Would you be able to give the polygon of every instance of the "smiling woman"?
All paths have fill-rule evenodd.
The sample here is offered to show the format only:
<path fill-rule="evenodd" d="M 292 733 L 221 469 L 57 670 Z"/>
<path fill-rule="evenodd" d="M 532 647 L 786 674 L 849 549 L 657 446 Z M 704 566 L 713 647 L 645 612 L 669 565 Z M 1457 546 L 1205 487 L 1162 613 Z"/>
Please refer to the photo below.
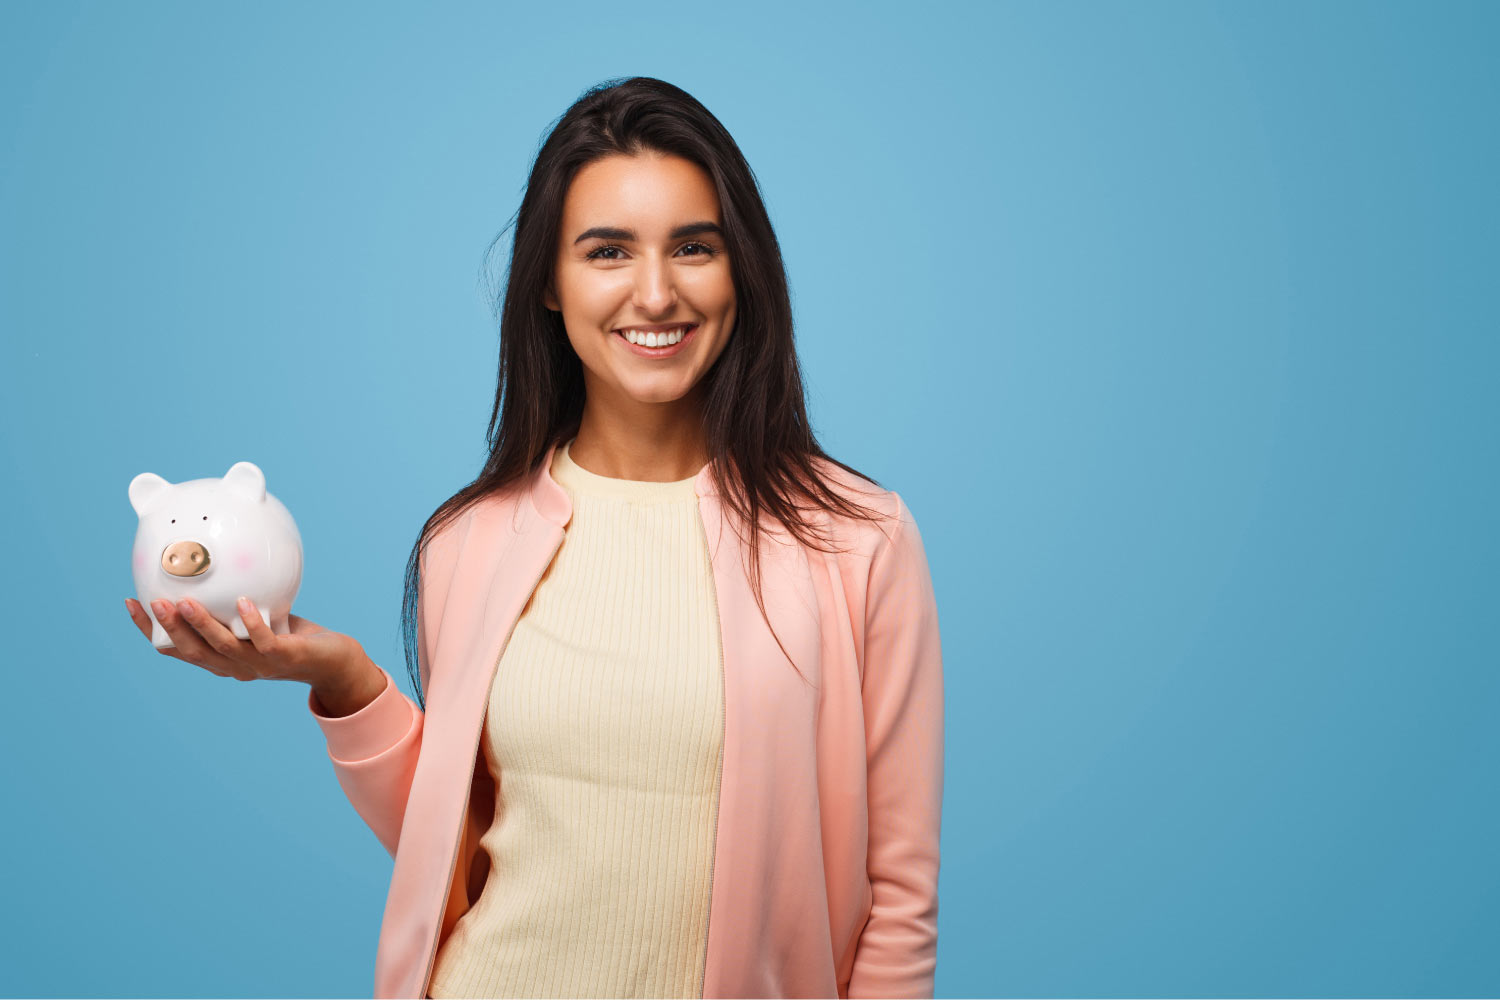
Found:
<path fill-rule="evenodd" d="M 425 522 L 408 561 L 403 620 L 414 700 L 370 660 L 337 686 L 338 708 L 309 696 L 342 789 L 395 861 L 376 959 L 376 996 L 933 996 L 936 955 L 943 712 L 941 651 L 933 586 L 917 522 L 900 497 L 823 452 L 808 424 L 783 259 L 752 172 L 725 127 L 694 98 L 662 80 L 633 78 L 592 88 L 559 119 L 537 155 L 518 214 L 501 317 L 499 372 L 484 469 Z"/>
<path fill-rule="evenodd" d="M 704 410 L 705 375 L 725 349 L 736 317 L 735 286 L 721 225 L 719 201 L 712 178 L 694 162 L 679 156 L 647 150 L 635 155 L 615 154 L 600 158 L 577 171 L 563 204 L 562 227 L 553 279 L 542 298 L 548 309 L 560 312 L 570 344 L 582 363 L 586 401 L 574 455 L 586 464 L 609 469 L 599 444 L 610 439 L 610 427 L 640 426 L 664 452 L 674 438 L 685 446 L 676 450 L 684 462 L 677 471 L 694 471 L 707 459 L 699 445 L 703 432 L 693 430 Z M 619 478 L 650 478 L 650 469 L 609 471 Z M 657 436 L 660 425 L 671 425 L 673 437 Z"/>

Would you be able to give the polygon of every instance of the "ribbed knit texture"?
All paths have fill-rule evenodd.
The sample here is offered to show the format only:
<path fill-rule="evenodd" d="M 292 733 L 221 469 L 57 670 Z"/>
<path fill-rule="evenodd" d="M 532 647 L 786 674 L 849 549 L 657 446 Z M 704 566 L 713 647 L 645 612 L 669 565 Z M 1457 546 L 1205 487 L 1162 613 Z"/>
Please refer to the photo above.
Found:
<path fill-rule="evenodd" d="M 711 567 L 692 478 L 666 483 L 613 479 L 586 471 L 561 446 L 550 469 L 574 504 L 564 542 L 524 609 L 495 672 L 480 743 L 497 788 L 494 820 L 480 842 L 491 863 L 482 893 L 438 950 L 429 991 L 430 997 L 699 997 L 704 966 L 723 710 L 718 621 Z"/>

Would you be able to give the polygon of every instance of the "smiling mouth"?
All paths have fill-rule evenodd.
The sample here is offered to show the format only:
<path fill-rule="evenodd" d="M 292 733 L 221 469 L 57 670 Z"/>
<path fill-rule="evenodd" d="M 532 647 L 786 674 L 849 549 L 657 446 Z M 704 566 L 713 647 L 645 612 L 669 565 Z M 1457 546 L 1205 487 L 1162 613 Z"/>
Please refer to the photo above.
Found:
<path fill-rule="evenodd" d="M 611 331 L 613 336 L 619 337 L 625 348 L 637 356 L 650 359 L 666 359 L 682 352 L 695 337 L 700 324 L 686 324 L 685 331 L 676 342 L 659 343 L 653 347 L 649 342 L 651 337 L 642 337 L 638 334 L 637 342 L 633 342 L 620 330 Z"/>
<path fill-rule="evenodd" d="M 633 330 L 628 333 L 622 329 L 611 331 L 635 346 L 658 349 L 672 346 L 686 339 L 697 327 L 698 323 L 678 324 L 670 329 L 644 332 Z"/>

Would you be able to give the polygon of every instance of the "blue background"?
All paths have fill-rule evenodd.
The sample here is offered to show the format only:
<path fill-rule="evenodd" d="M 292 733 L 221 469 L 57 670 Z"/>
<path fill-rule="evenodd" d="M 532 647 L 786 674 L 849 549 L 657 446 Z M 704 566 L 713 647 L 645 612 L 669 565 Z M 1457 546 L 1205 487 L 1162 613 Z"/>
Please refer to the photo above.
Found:
<path fill-rule="evenodd" d="M 426 515 L 478 471 L 493 391 L 497 331 L 488 298 L 510 242 L 485 252 L 512 213 L 543 130 L 590 83 L 640 72 L 680 84 L 722 118 L 758 174 L 787 257 L 815 428 L 830 452 L 903 494 L 923 530 L 943 620 L 947 729 L 938 995 L 1494 995 L 1500 992 L 1497 590 L 1497 4 L 1151 3 L 569 5 L 10 2 L 0 9 L 0 425 L 11 572 L 3 583 L 8 657 L 1 989 L 20 995 L 368 996 L 390 860 L 341 794 L 300 683 L 240 684 L 155 653 L 129 620 L 130 478 L 146 469 L 178 482 L 254 460 L 300 523 L 308 561 L 297 612 L 355 637 L 406 686 L 397 625 L 404 562 Z"/>

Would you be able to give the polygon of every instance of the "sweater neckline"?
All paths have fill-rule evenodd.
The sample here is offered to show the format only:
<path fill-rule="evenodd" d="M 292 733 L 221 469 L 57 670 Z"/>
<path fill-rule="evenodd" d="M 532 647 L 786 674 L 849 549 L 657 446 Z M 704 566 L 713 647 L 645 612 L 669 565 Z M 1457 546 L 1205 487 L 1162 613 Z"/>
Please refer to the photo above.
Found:
<path fill-rule="evenodd" d="M 660 502 L 696 499 L 696 475 L 675 481 L 662 482 L 635 480 L 603 476 L 583 468 L 572 459 L 570 449 L 575 437 L 556 449 L 551 469 L 554 479 L 575 496 L 624 499 L 640 502 Z"/>

